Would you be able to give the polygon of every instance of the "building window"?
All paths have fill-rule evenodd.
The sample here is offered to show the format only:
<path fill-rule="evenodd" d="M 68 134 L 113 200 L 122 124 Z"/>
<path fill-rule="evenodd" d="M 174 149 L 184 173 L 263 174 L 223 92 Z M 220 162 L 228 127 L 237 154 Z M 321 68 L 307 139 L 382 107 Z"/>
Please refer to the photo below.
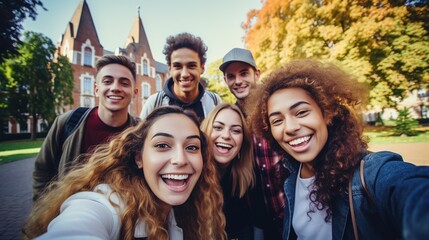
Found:
<path fill-rule="evenodd" d="M 145 76 L 149 75 L 149 65 L 147 60 L 145 58 L 143 61 L 143 75 L 147 75 Z"/>
<path fill-rule="evenodd" d="M 20 133 L 27 133 L 28 131 L 28 124 L 26 120 L 22 120 L 24 121 L 20 121 L 19 124 Z"/>
<path fill-rule="evenodd" d="M 142 86 L 142 96 L 145 100 L 146 99 L 150 96 L 151 89 L 151 86 L 147 83 L 143 83 Z"/>
<path fill-rule="evenodd" d="M 90 98 L 84 98 L 83 105 L 84 107 L 88 107 L 88 108 L 92 107 L 92 103 L 91 105 L 92 102 Z"/>
<path fill-rule="evenodd" d="M 83 86 L 83 94 L 88 95 L 92 95 L 93 90 L 92 92 L 93 84 L 92 79 L 88 77 L 84 77 Z"/>
<path fill-rule="evenodd" d="M 91 66 L 92 66 L 92 52 L 91 48 L 87 47 L 84 50 L 84 65 Z"/>
<path fill-rule="evenodd" d="M 161 91 L 162 89 L 162 80 L 160 76 L 158 75 L 156 75 L 156 91 Z"/>

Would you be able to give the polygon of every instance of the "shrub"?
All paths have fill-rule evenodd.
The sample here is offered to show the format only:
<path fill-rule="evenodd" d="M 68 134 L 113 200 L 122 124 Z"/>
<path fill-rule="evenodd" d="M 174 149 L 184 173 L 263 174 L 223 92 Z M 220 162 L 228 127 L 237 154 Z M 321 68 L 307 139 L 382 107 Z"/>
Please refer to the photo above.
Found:
<path fill-rule="evenodd" d="M 414 136 L 418 134 L 417 130 L 416 129 L 418 126 L 418 122 L 417 120 L 412 118 L 411 115 L 410 110 L 409 108 L 405 108 L 397 111 L 399 113 L 398 117 L 395 121 L 396 125 L 393 130 L 393 135 L 398 136 L 404 135 L 409 136 Z"/>

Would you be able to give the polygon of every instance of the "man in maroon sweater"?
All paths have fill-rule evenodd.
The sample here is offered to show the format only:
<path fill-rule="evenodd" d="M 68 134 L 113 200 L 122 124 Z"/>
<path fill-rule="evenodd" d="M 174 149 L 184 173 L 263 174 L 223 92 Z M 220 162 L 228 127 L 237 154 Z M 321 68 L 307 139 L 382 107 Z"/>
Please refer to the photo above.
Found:
<path fill-rule="evenodd" d="M 73 114 L 73 110 L 59 116 L 55 120 L 46 138 L 36 159 L 33 175 L 33 199 L 36 200 L 51 181 L 64 175 L 69 167 L 73 165 L 78 161 L 77 157 L 81 154 L 89 152 L 98 145 L 107 142 L 110 137 L 119 133 L 128 127 L 137 124 L 137 119 L 128 114 L 128 108 L 132 98 L 138 91 L 135 81 L 136 77 L 135 64 L 126 57 L 122 56 L 107 55 L 102 57 L 96 64 L 97 75 L 96 73 L 95 93 L 98 98 L 98 106 L 86 110 L 79 118 L 77 124 L 72 132 L 66 132 L 65 128 L 67 122 Z"/>

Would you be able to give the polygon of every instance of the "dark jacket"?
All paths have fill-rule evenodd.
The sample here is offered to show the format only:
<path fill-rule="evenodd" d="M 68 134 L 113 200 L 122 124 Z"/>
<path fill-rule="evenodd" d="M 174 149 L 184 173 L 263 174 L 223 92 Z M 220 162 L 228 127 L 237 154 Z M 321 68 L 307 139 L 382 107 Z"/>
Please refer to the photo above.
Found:
<path fill-rule="evenodd" d="M 141 112 L 140 117 L 142 119 L 146 118 L 156 107 L 170 105 L 176 105 L 181 107 L 185 109 L 191 109 L 195 111 L 200 119 L 202 121 L 212 109 L 218 104 L 222 102 L 222 101 L 218 94 L 212 92 L 204 89 L 203 85 L 200 82 L 198 86 L 199 90 L 199 94 L 195 101 L 191 103 L 183 103 L 175 96 L 171 90 L 174 83 L 173 79 L 169 78 L 166 82 L 164 86 L 163 91 L 156 93 L 150 96 L 145 102 L 143 108 Z M 159 94 L 164 94 L 160 102 L 159 106 L 156 106 L 157 98 Z"/>
<path fill-rule="evenodd" d="M 84 134 L 85 124 L 90 113 L 93 109 L 91 111 L 87 111 L 82 117 L 83 118 L 79 126 L 65 139 L 63 144 L 61 145 L 65 124 L 72 111 L 69 111 L 61 115 L 56 118 L 47 135 L 36 158 L 34 171 L 33 174 L 33 199 L 37 199 L 39 195 L 45 189 L 48 184 L 58 176 L 62 176 L 65 174 L 66 170 L 72 163 L 74 159 L 82 153 L 82 143 Z M 138 121 L 136 117 L 128 116 L 129 122 L 129 126 L 133 126 L 137 124 Z"/>
<path fill-rule="evenodd" d="M 364 177 L 370 197 L 366 194 L 361 182 L 359 174 L 359 167 L 355 170 L 352 182 L 352 191 L 355 215 L 360 239 L 427 239 L 429 233 L 429 166 L 417 166 L 404 162 L 401 156 L 391 152 L 383 151 L 369 154 L 364 157 L 365 164 Z M 345 197 L 338 197 L 333 211 L 332 222 L 332 239 L 354 239 L 348 196 L 347 192 Z M 295 188 L 299 165 L 294 163 L 288 167 L 292 174 L 284 182 L 284 187 L 287 198 L 287 205 L 285 209 L 283 239 L 290 239 L 292 231 L 291 225 L 294 208 Z M 372 203 L 370 199 L 375 199 Z"/>

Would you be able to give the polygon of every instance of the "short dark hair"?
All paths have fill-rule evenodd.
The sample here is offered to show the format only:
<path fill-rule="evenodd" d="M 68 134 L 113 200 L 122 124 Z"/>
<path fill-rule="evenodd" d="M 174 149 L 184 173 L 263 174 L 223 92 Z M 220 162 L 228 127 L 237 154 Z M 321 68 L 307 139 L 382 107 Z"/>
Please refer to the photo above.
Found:
<path fill-rule="evenodd" d="M 101 69 L 107 65 L 114 64 L 118 64 L 123 66 L 130 70 L 134 78 L 134 81 L 136 81 L 136 66 L 134 62 L 132 60 L 125 56 L 115 55 L 105 55 L 97 61 L 96 66 L 97 75 Z"/>
<path fill-rule="evenodd" d="M 204 43 L 201 38 L 185 32 L 186 33 L 181 33 L 174 36 L 169 36 L 166 41 L 166 43 L 163 50 L 163 54 L 165 54 L 167 63 L 170 67 L 171 61 L 171 56 L 172 52 L 178 49 L 185 48 L 187 48 L 194 51 L 198 53 L 200 60 L 200 64 L 204 65 L 206 61 L 206 53 L 208 48 L 207 47 Z"/>

